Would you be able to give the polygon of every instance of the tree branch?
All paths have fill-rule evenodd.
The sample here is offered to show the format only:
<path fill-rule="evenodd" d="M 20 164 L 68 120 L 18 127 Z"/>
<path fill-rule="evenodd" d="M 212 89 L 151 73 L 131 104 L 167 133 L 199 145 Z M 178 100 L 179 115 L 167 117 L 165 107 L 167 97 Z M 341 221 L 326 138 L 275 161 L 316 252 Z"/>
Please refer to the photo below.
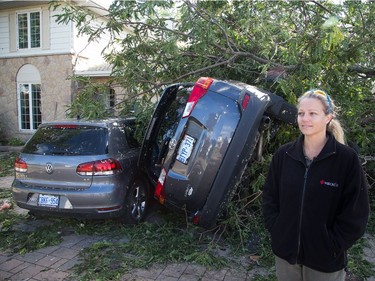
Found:
<path fill-rule="evenodd" d="M 375 77 L 375 69 L 373 68 L 363 67 L 359 65 L 355 65 L 353 66 L 349 66 L 348 69 L 349 72 L 353 72 L 358 74 L 362 74 L 369 78 L 370 77 Z"/>

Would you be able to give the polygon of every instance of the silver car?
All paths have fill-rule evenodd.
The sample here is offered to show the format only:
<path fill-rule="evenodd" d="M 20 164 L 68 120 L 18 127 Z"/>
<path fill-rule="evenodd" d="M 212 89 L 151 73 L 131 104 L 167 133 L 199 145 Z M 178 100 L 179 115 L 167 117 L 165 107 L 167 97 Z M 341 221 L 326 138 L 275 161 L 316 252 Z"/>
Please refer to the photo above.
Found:
<path fill-rule="evenodd" d="M 134 130 L 135 120 L 130 118 L 93 121 L 81 121 L 77 120 L 42 124 L 25 146 L 15 162 L 15 179 L 12 185 L 12 191 L 14 200 L 19 207 L 30 210 L 32 214 L 63 214 L 96 218 L 121 217 L 127 223 L 136 223 L 144 219 L 149 202 L 149 187 L 138 172 L 137 161 L 139 154 L 139 145 L 134 137 Z"/>

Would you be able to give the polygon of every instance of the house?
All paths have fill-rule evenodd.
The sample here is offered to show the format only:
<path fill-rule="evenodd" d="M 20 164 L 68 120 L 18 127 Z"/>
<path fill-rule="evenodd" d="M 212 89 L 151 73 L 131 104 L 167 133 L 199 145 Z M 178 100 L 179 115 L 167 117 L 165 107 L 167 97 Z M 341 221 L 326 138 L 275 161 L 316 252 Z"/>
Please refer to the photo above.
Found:
<path fill-rule="evenodd" d="M 102 57 L 101 53 L 108 40 L 102 37 L 100 41 L 88 44 L 88 37 L 78 36 L 78 31 L 74 23 L 60 24 L 56 23 L 56 15 L 63 13 L 61 7 L 55 10 L 50 9 L 49 1 L 13 1 L 1 0 L 0 5 L 0 134 L 7 139 L 16 138 L 27 141 L 41 123 L 66 118 L 67 107 L 71 102 L 77 89 L 76 83 L 69 78 L 75 75 L 85 75 L 105 82 L 111 74 L 111 67 L 106 64 Z M 102 4 L 109 1 L 91 0 L 85 1 L 69 1 L 75 5 L 89 4 L 93 12 L 100 13 L 104 12 Z M 108 106 L 113 104 L 117 92 L 122 89 L 109 89 Z"/>

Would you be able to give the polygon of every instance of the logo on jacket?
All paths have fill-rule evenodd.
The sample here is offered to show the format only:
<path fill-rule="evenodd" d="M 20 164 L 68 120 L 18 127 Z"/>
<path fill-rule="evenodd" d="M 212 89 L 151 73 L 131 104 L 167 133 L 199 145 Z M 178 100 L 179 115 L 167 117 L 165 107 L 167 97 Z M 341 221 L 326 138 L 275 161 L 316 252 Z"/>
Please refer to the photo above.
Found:
<path fill-rule="evenodd" d="M 331 187 L 337 187 L 339 186 L 338 183 L 329 182 L 322 179 L 321 181 L 320 179 L 320 184 L 323 185 Z"/>

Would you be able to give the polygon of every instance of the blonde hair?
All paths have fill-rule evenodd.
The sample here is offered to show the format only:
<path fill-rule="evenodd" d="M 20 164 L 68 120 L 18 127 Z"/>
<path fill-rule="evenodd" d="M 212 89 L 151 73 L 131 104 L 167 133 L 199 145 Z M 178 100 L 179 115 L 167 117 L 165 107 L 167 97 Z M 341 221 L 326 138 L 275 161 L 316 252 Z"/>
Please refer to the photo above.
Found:
<path fill-rule="evenodd" d="M 316 89 L 312 89 L 304 93 L 298 100 L 298 107 L 301 100 L 302 100 L 306 98 L 314 98 L 320 100 L 324 107 L 324 111 L 326 115 L 331 114 L 332 114 L 333 118 L 331 120 L 327 125 L 327 131 L 331 133 L 335 138 L 337 141 L 343 144 L 346 144 L 345 135 L 343 128 L 339 120 L 336 118 L 337 114 L 337 110 L 338 110 L 333 101 L 327 93 L 321 90 Z"/>

